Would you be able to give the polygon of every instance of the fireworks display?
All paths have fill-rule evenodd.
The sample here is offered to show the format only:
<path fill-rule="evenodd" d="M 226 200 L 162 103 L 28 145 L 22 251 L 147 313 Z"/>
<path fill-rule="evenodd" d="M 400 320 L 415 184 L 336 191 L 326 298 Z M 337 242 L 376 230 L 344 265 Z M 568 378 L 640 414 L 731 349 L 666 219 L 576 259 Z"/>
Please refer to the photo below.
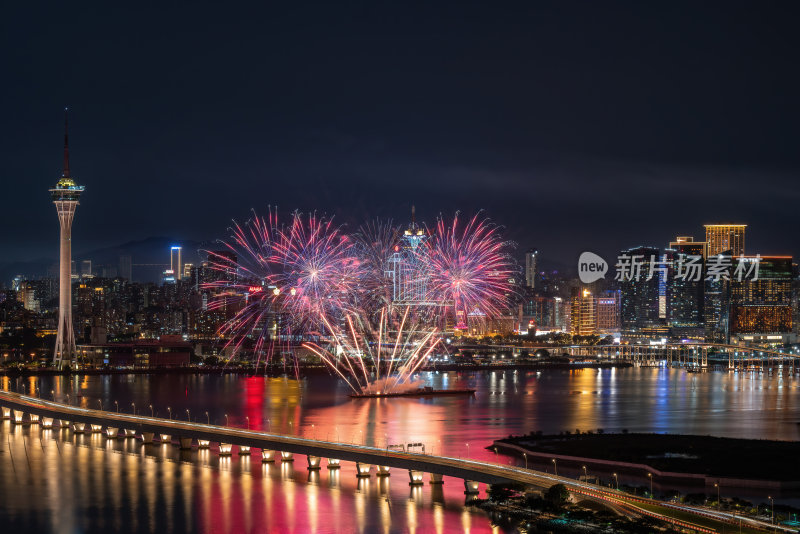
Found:
<path fill-rule="evenodd" d="M 314 342 L 306 342 L 302 345 L 309 349 L 347 383 L 354 393 L 378 393 L 397 392 L 418 387 L 419 383 L 412 380 L 412 376 L 424 363 L 440 342 L 438 328 L 427 329 L 409 320 L 410 307 L 406 306 L 401 317 L 399 308 L 385 308 L 380 311 L 377 327 L 361 315 L 345 315 L 343 329 L 326 323 L 330 335 L 326 347 Z"/>
<path fill-rule="evenodd" d="M 437 223 L 436 230 L 424 247 L 420 248 L 418 254 L 423 267 L 421 271 L 426 281 L 426 300 L 453 306 L 458 323 L 457 327 L 465 328 L 468 315 L 495 317 L 505 313 L 511 291 L 510 281 L 514 275 L 513 264 L 507 253 L 508 243 L 502 240 L 497 227 L 476 215 L 461 227 L 457 214 L 449 224 L 441 217 Z"/>
<path fill-rule="evenodd" d="M 440 340 L 446 324 L 455 324 L 457 329 L 465 329 L 470 317 L 492 318 L 507 314 L 515 267 L 507 252 L 509 244 L 501 239 L 498 227 L 477 216 L 462 225 L 456 215 L 450 224 L 440 218 L 432 233 L 412 224 L 411 230 L 402 231 L 388 222 L 373 221 L 362 226 L 351 237 L 329 219 L 311 214 L 294 213 L 286 224 L 279 224 L 277 214 L 271 210 L 266 218 L 255 216 L 244 225 L 235 224 L 223 251 L 209 252 L 209 266 L 216 275 L 202 285 L 212 295 L 208 308 L 228 315 L 218 333 L 231 357 L 244 352 L 255 354 L 257 362 L 269 360 L 274 354 L 290 354 L 298 345 L 311 352 L 357 392 L 392 393 L 415 384 L 411 378 L 436 350 L 443 350 Z"/>

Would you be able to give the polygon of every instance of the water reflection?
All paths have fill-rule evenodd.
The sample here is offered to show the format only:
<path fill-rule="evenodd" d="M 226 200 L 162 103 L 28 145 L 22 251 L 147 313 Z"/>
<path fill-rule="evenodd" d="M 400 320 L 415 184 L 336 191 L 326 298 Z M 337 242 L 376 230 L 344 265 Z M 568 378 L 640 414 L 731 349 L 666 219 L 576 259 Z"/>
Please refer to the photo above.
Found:
<path fill-rule="evenodd" d="M 797 440 L 800 415 L 800 379 L 790 376 L 742 373 L 687 374 L 680 370 L 661 369 L 581 370 L 548 372 L 424 373 L 420 376 L 434 387 L 457 384 L 478 389 L 475 397 L 351 400 L 342 384 L 324 375 L 299 380 L 228 375 L 137 375 L 0 378 L 0 387 L 87 407 L 132 411 L 132 402 L 161 416 L 190 412 L 195 420 L 288 433 L 334 441 L 351 441 L 375 445 L 422 443 L 428 452 L 496 461 L 513 461 L 484 448 L 496 438 L 538 430 L 553 432 L 595 429 L 695 433 L 725 436 Z M 407 472 L 393 470 L 390 477 L 356 478 L 355 465 L 345 461 L 340 468 L 308 473 L 304 456 L 296 469 L 292 462 L 262 463 L 260 456 L 219 457 L 216 448 L 185 450 L 170 444 L 145 445 L 131 438 L 110 439 L 101 433 L 76 434 L 68 429 L 43 430 L 39 425 L 17 426 L 5 420 L 0 426 L 0 500 L 0 522 L 14 532 L 150 532 L 167 529 L 177 532 L 294 530 L 300 532 L 362 531 L 483 532 L 492 530 L 484 514 L 464 507 L 463 483 L 447 478 L 444 485 L 407 486 Z"/>

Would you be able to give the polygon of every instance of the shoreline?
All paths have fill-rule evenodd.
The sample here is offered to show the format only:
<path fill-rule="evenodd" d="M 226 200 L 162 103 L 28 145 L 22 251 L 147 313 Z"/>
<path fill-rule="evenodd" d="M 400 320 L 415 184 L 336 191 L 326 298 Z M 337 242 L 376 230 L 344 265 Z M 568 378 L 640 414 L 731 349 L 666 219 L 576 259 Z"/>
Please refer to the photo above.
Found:
<path fill-rule="evenodd" d="M 292 368 L 281 365 L 268 365 L 270 366 L 248 367 L 218 366 L 212 367 L 179 367 L 145 368 L 59 370 L 50 368 L 28 369 L 0 369 L 0 376 L 14 377 L 19 376 L 97 375 L 156 374 L 244 374 L 262 376 L 281 376 L 294 374 Z M 502 370 L 520 370 L 533 371 L 546 370 L 599 369 L 622 368 L 632 367 L 632 364 L 625 362 L 599 362 L 563 363 L 559 362 L 551 363 L 532 362 L 527 363 L 482 365 L 483 364 L 452 364 L 427 366 L 420 369 L 419 372 L 432 372 Z M 305 365 L 298 368 L 299 376 L 310 375 L 331 374 L 330 367 Z"/>
<path fill-rule="evenodd" d="M 800 473 L 793 467 L 794 459 L 786 452 L 798 446 L 796 441 L 756 440 L 675 434 L 599 434 L 545 436 L 521 436 L 495 440 L 489 448 L 521 459 L 525 457 L 536 465 L 549 465 L 556 461 L 558 466 L 578 473 L 585 466 L 591 469 L 594 475 L 613 480 L 614 473 L 621 473 L 638 478 L 643 484 L 651 477 L 656 477 L 660 486 L 688 486 L 704 491 L 718 484 L 728 491 L 744 491 L 763 490 L 782 493 L 797 493 L 800 489 Z M 619 445 L 623 439 L 637 445 L 626 450 Z M 742 463 L 742 450 L 748 450 L 749 460 Z M 735 458 L 729 458 L 733 450 L 738 451 Z M 751 464 L 757 464 L 760 469 L 754 469 Z M 699 469 L 686 469 L 693 465 Z"/>

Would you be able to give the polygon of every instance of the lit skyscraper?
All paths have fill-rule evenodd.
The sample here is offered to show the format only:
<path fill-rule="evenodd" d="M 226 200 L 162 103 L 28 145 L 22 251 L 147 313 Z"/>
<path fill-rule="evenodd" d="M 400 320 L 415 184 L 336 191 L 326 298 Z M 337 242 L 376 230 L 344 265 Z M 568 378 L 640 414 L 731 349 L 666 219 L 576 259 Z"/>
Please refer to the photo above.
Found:
<path fill-rule="evenodd" d="M 76 356 L 76 347 L 74 330 L 72 318 L 71 271 L 72 264 L 71 253 L 71 231 L 75 211 L 79 203 L 79 198 L 85 187 L 77 185 L 70 176 L 69 163 L 68 134 L 68 125 L 65 109 L 65 124 L 64 169 L 61 178 L 50 192 L 58 214 L 60 225 L 60 259 L 59 282 L 59 315 L 58 330 L 54 354 L 54 363 L 57 368 L 61 368 L 65 365 L 71 366 Z"/>
<path fill-rule="evenodd" d="M 706 229 L 707 257 L 716 255 L 727 251 L 731 251 L 732 256 L 737 257 L 745 254 L 745 224 L 705 224 Z"/>
<path fill-rule="evenodd" d="M 181 280 L 183 272 L 182 261 L 182 247 L 178 246 L 172 246 L 170 250 L 170 270 L 172 270 L 174 274 L 175 280 Z"/>
<path fill-rule="evenodd" d="M 531 288 L 535 288 L 535 280 L 537 267 L 538 251 L 537 249 L 529 249 L 525 254 L 525 275 L 526 287 Z"/>
<path fill-rule="evenodd" d="M 670 258 L 669 266 L 668 307 L 668 319 L 675 332 L 681 337 L 685 337 L 696 334 L 696 330 L 702 329 L 704 324 L 703 312 L 704 308 L 704 260 L 707 246 L 705 242 L 694 241 L 693 237 L 678 236 L 675 241 L 670 242 L 667 252 Z M 689 256 L 701 256 L 699 271 L 695 280 L 690 276 L 678 276 L 678 266 L 689 261 Z"/>

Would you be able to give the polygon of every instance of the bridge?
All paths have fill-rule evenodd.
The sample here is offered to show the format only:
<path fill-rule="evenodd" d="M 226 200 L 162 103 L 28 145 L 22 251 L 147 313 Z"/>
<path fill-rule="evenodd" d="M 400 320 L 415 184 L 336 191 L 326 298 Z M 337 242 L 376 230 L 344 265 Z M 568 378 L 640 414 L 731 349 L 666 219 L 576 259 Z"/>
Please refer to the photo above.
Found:
<path fill-rule="evenodd" d="M 683 528 L 706 533 L 718 532 L 731 525 L 745 527 L 744 532 L 756 532 L 775 527 L 767 523 L 726 512 L 703 507 L 664 502 L 630 495 L 587 482 L 520 467 L 394 449 L 389 445 L 385 448 L 312 439 L 239 428 L 83 408 L 0 390 L 0 404 L 3 416 L 15 424 L 40 424 L 44 427 L 59 427 L 77 432 L 104 432 L 109 438 L 126 437 L 141 439 L 145 443 L 152 443 L 157 436 L 162 443 L 173 443 L 173 436 L 182 448 L 190 448 L 196 443 L 198 447 L 207 448 L 215 442 L 220 455 L 230 454 L 234 444 L 249 454 L 251 448 L 261 449 L 263 461 L 274 461 L 277 450 L 282 461 L 292 461 L 294 454 L 306 455 L 309 470 L 320 469 L 322 458 L 328 458 L 328 468 L 338 468 L 340 460 L 356 462 L 358 476 L 369 476 L 374 464 L 377 476 L 388 476 L 390 468 L 408 470 L 410 485 L 424 484 L 424 474 L 429 474 L 431 484 L 442 483 L 443 476 L 463 479 L 467 496 L 477 494 L 480 484 L 520 483 L 527 487 L 546 488 L 558 483 L 564 484 L 577 499 L 595 500 L 634 515 L 654 517 Z M 798 532 L 789 528 L 779 527 L 783 532 Z"/>
<path fill-rule="evenodd" d="M 690 342 L 651 345 L 637 344 L 605 345 L 555 345 L 463 345 L 456 348 L 474 351 L 506 351 L 517 352 L 523 350 L 530 352 L 545 350 L 555 356 L 566 355 L 572 358 L 594 358 L 602 360 L 626 362 L 641 366 L 654 366 L 664 362 L 667 366 L 691 369 L 706 369 L 711 361 L 717 365 L 721 365 L 732 371 L 774 371 L 779 369 L 792 374 L 800 372 L 800 354 L 782 350 L 759 347 L 748 347 L 730 344 Z"/>

